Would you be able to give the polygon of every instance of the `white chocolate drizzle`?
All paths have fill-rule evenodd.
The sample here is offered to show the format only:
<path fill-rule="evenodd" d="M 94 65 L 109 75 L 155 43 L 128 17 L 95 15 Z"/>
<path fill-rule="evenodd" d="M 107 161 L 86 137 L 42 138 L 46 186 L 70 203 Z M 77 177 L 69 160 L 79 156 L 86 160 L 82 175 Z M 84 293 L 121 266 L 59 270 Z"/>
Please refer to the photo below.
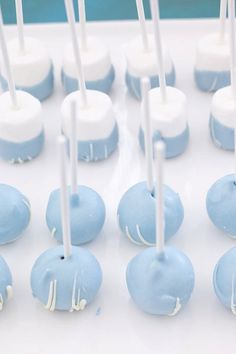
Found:
<path fill-rule="evenodd" d="M 182 306 L 180 302 L 180 298 L 177 297 L 176 299 L 176 303 L 175 308 L 172 313 L 171 313 L 167 316 L 175 316 L 180 310 Z"/>
<path fill-rule="evenodd" d="M 57 280 L 54 280 L 50 281 L 49 293 L 48 297 L 48 301 L 45 307 L 47 309 L 50 311 L 54 311 L 55 310 L 56 302 L 56 292 L 57 284 Z"/>

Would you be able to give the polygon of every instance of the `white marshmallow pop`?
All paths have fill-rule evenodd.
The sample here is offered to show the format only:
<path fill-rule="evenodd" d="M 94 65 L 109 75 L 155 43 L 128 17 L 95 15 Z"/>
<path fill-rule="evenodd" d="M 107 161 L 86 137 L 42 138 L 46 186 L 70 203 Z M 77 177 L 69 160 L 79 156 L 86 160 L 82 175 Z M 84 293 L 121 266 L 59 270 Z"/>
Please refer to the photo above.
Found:
<path fill-rule="evenodd" d="M 80 21 L 81 59 L 85 78 L 86 86 L 88 89 L 101 91 L 107 94 L 110 92 L 115 76 L 115 72 L 111 60 L 108 48 L 100 41 L 94 37 L 88 37 L 86 27 L 86 20 L 84 0 L 78 0 L 79 14 Z M 74 57 L 73 48 L 73 44 L 69 43 L 65 49 L 64 53 L 62 70 L 61 75 L 62 82 L 66 95 L 79 89 L 79 83 L 77 75 L 77 65 Z"/>
<path fill-rule="evenodd" d="M 201 91 L 209 92 L 213 92 L 230 84 L 230 49 L 229 36 L 225 32 L 225 28 L 227 5 L 227 0 L 221 0 L 220 21 L 220 31 L 216 33 L 211 33 L 200 39 L 197 45 L 196 52 L 196 58 L 194 72 L 194 76 L 196 84 Z"/>
<path fill-rule="evenodd" d="M 39 39 L 24 36 L 23 30 L 22 5 L 21 0 L 16 0 L 16 1 L 18 32 L 18 38 L 11 40 L 8 44 L 8 50 L 11 61 L 11 63 L 16 89 L 26 91 L 41 101 L 52 95 L 54 83 L 53 66 L 52 61 L 43 43 Z M 0 81 L 2 88 L 4 91 L 8 90 L 7 75 L 5 71 L 3 71 L 0 76 Z"/>
<path fill-rule="evenodd" d="M 138 99 L 141 99 L 141 77 L 149 77 L 151 88 L 158 87 L 160 84 L 160 67 L 156 58 L 155 36 L 147 33 L 143 4 L 143 0 L 136 0 L 136 5 L 137 7 L 140 25 L 141 35 L 132 40 L 125 48 L 125 53 L 127 65 L 126 76 L 126 85 L 131 95 Z M 167 85 L 171 86 L 175 86 L 175 69 L 168 49 L 163 45 L 163 57 L 165 77 Z"/>
<path fill-rule="evenodd" d="M 77 105 L 77 128 L 78 150 L 78 159 L 86 161 L 96 161 L 105 159 L 113 153 L 117 146 L 118 142 L 118 129 L 114 114 L 111 100 L 105 93 L 94 90 L 87 90 L 85 86 L 84 73 L 81 60 L 80 50 L 76 33 L 73 6 L 70 0 L 65 1 L 68 20 L 70 25 L 75 59 L 78 79 L 80 83 L 80 90 L 70 94 L 63 100 L 61 112 L 63 117 L 62 124 L 62 131 L 69 140 L 70 134 L 70 113 L 71 101 L 75 101 Z"/>

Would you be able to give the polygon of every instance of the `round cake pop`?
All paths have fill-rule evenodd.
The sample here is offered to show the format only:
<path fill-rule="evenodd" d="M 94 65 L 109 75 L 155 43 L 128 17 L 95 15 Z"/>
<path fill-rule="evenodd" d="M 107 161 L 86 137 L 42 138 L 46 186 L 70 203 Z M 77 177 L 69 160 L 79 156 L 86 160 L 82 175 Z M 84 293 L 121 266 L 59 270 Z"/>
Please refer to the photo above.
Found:
<path fill-rule="evenodd" d="M 53 78 L 53 66 L 52 61 L 46 49 L 41 41 L 35 38 L 24 36 L 22 0 L 15 0 L 18 32 L 18 38 L 11 40 L 8 44 L 8 48 L 15 84 L 17 89 L 25 91 L 29 93 L 41 101 L 50 96 L 53 90 L 54 79 Z M 0 82 L 4 91 L 8 90 L 7 74 L 3 72 L 0 76 Z"/>
<path fill-rule="evenodd" d="M 70 198 L 69 202 L 70 212 L 70 217 L 71 239 L 72 245 L 80 245 L 94 240 L 100 232 L 103 226 L 105 219 L 105 206 L 103 201 L 99 194 L 91 188 L 77 184 L 77 153 L 76 120 L 76 113 L 75 102 L 71 102 L 71 123 L 70 146 L 71 176 Z M 49 198 L 46 215 L 47 224 L 52 234 L 61 244 L 63 241 L 60 205 L 60 188 L 52 192 Z"/>
<path fill-rule="evenodd" d="M 12 276 L 9 267 L 1 255 L 0 257 L 0 311 L 2 310 L 5 302 L 12 297 L 13 292 L 12 289 Z"/>
<path fill-rule="evenodd" d="M 115 72 L 111 60 L 108 48 L 100 41 L 96 37 L 87 37 L 85 6 L 84 0 L 78 0 L 80 27 L 81 49 L 81 59 L 85 78 L 86 86 L 88 89 L 101 91 L 105 93 L 109 93 L 111 89 L 115 76 Z M 64 53 L 62 70 L 61 75 L 63 86 L 66 94 L 68 94 L 79 89 L 79 82 L 77 78 L 77 64 L 74 57 L 73 43 L 69 43 L 65 49 Z"/>
<path fill-rule="evenodd" d="M 42 121 L 42 110 L 40 101 L 28 93 L 23 91 L 15 90 L 15 86 L 11 68 L 3 28 L 2 17 L 0 14 L 0 42 L 7 75 L 9 90 L 0 96 L 0 157 L 12 163 L 20 163 L 31 160 L 41 152 L 44 142 L 44 133 Z"/>
<path fill-rule="evenodd" d="M 95 257 L 87 250 L 82 248 L 71 246 L 70 235 L 70 223 L 68 199 L 68 190 L 66 186 L 66 168 L 65 159 L 66 141 L 64 137 L 61 137 L 59 142 L 60 144 L 61 168 L 61 206 L 63 234 L 63 246 L 59 246 L 48 250 L 41 255 L 36 261 L 32 269 L 31 276 L 31 285 L 33 296 L 43 303 L 46 309 L 52 311 L 56 310 L 71 311 L 75 311 L 83 310 L 87 305 L 93 301 L 101 285 L 102 279 L 102 272 L 99 264 Z"/>
<path fill-rule="evenodd" d="M 164 212 L 162 176 L 162 164 L 164 152 L 162 142 L 158 142 L 156 150 L 157 165 L 156 170 L 158 174 L 156 189 L 157 187 L 156 216 L 156 236 L 157 243 L 156 247 L 149 248 L 141 252 L 137 255 L 129 262 L 126 273 L 126 280 L 128 289 L 132 299 L 140 309 L 150 314 L 159 315 L 165 315 L 172 316 L 176 315 L 179 311 L 188 301 L 191 295 L 194 285 L 194 271 L 191 263 L 187 256 L 173 247 L 164 247 Z"/>
<path fill-rule="evenodd" d="M 18 238 L 26 228 L 28 226 L 30 219 L 30 204 L 27 198 L 15 188 L 11 186 L 3 184 L 0 184 L 0 245 L 12 242 Z"/>
<path fill-rule="evenodd" d="M 220 148 L 227 150 L 234 150 L 234 128 L 235 124 L 236 104 L 236 76 L 235 72 L 236 60 L 235 35 L 235 19 L 234 4 L 228 6 L 229 8 L 230 36 L 230 59 L 231 73 L 230 71 L 231 86 L 224 87 L 217 91 L 213 96 L 212 100 L 210 117 L 209 124 L 211 137 L 215 145 Z M 233 10 L 229 7 L 233 6 Z"/>
<path fill-rule="evenodd" d="M 138 183 L 128 189 L 121 199 L 118 208 L 118 222 L 123 233 L 133 242 L 137 244 L 150 246 L 155 244 L 156 237 L 155 214 L 156 197 L 154 188 L 153 175 L 153 154 L 149 110 L 149 101 L 148 92 L 150 85 L 149 78 L 144 78 L 141 82 L 143 103 L 144 108 L 145 136 L 146 158 L 147 181 Z M 184 209 L 178 194 L 174 192 L 171 188 L 165 185 L 163 190 L 164 196 L 164 205 L 165 209 L 164 216 L 165 222 L 164 235 L 166 241 L 176 233 L 181 226 L 184 216 Z"/>
<path fill-rule="evenodd" d="M 216 265 L 214 270 L 213 281 L 215 292 L 217 296 L 220 301 L 226 308 L 230 309 L 233 314 L 236 315 L 236 284 L 235 280 L 236 274 L 236 247 L 233 248 L 226 252 L 220 259 Z"/>
<path fill-rule="evenodd" d="M 189 130 L 187 122 L 187 101 L 184 93 L 177 89 L 166 85 L 166 81 L 164 72 L 162 48 L 161 38 L 159 24 L 159 8 L 157 2 L 151 10 L 153 22 L 156 48 L 156 58 L 159 65 L 159 71 L 160 87 L 149 90 L 150 110 L 150 115 L 152 124 L 153 140 L 155 142 L 161 139 L 165 142 L 166 148 L 166 158 L 171 158 L 182 154 L 186 149 L 189 139 Z M 144 140 L 143 123 L 142 121 L 139 133 L 139 140 L 141 148 L 144 150 Z"/>
<path fill-rule="evenodd" d="M 203 91 L 209 92 L 213 92 L 217 90 L 230 84 L 230 71 L 229 60 L 230 54 L 229 43 L 229 39 L 225 31 L 226 18 L 227 6 L 227 0 L 221 0 L 220 11 L 220 31 L 216 33 L 212 33 L 207 35 L 200 39 L 197 45 L 196 54 L 196 59 L 194 71 L 194 75 L 195 81 L 199 89 Z"/>
<path fill-rule="evenodd" d="M 77 129 L 78 151 L 78 159 L 83 160 L 88 162 L 102 160 L 108 158 L 114 151 L 117 147 L 118 141 L 118 129 L 113 110 L 111 99 L 105 93 L 94 90 L 86 90 L 83 68 L 82 68 L 79 44 L 76 34 L 75 22 L 73 6 L 70 0 L 65 1 L 68 20 L 70 26 L 72 38 L 75 60 L 77 69 L 78 79 L 80 83 L 80 90 L 70 94 L 63 100 L 61 112 L 63 117 L 62 124 L 62 131 L 68 139 L 70 135 L 70 105 L 72 100 L 77 102 Z"/>
<path fill-rule="evenodd" d="M 131 95 L 138 99 L 141 99 L 141 78 L 145 76 L 149 77 L 151 85 L 151 88 L 158 87 L 160 78 L 159 77 L 160 67 L 157 63 L 155 52 L 155 36 L 148 34 L 146 26 L 144 9 L 143 4 L 143 0 L 136 0 L 136 5 L 138 13 L 141 35 L 132 40 L 126 47 L 125 55 L 127 64 L 126 77 L 126 84 Z M 167 85 L 171 86 L 175 86 L 175 69 L 170 55 L 168 49 L 164 47 L 163 51 L 164 73 Z"/>

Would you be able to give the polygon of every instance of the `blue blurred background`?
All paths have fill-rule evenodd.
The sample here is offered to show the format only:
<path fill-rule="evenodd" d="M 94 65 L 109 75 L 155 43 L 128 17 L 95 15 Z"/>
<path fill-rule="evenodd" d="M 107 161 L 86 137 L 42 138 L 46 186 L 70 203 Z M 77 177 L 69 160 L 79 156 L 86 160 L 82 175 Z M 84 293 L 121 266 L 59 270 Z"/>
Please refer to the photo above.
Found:
<path fill-rule="evenodd" d="M 210 17 L 217 17 L 219 12 L 219 0 L 160 0 L 160 10 L 162 18 L 187 18 Z M 135 0 L 86 0 L 87 16 L 88 20 L 105 20 L 132 19 L 137 18 L 137 15 L 135 5 Z M 66 20 L 63 0 L 23 0 L 25 22 L 61 22 Z M 14 0 L 1 0 L 1 3 L 4 20 L 7 23 L 15 23 L 15 13 Z M 147 16 L 149 17 L 150 13 L 148 4 L 149 0 L 144 0 L 145 7 Z M 73 1 L 77 10 L 77 0 Z"/>

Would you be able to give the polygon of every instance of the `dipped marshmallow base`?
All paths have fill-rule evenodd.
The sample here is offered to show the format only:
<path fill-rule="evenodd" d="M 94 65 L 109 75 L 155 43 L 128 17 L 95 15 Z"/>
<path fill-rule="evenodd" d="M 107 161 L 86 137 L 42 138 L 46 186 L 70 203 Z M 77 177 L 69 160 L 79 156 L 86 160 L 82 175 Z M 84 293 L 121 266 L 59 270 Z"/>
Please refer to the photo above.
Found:
<path fill-rule="evenodd" d="M 156 58 L 156 53 L 154 36 L 152 34 L 148 34 L 148 49 L 146 50 L 143 45 L 143 41 L 140 35 L 135 38 L 126 46 L 125 53 L 127 65 L 126 75 L 125 78 L 127 87 L 131 95 L 138 99 L 141 99 L 141 79 L 144 77 L 149 77 L 150 81 L 151 88 L 159 87 L 159 79 L 158 75 L 159 71 Z M 168 50 L 163 45 L 163 57 L 165 74 L 166 78 L 166 82 L 168 86 L 174 86 L 176 77 L 175 76 L 175 69 L 171 58 Z"/>
<path fill-rule="evenodd" d="M 15 241 L 19 237 L 29 224 L 31 212 L 30 211 L 30 204 L 27 198 L 15 188 L 9 185 L 0 184 L 0 245 L 6 244 Z"/>
<path fill-rule="evenodd" d="M 158 253 L 156 247 L 150 247 L 141 252 L 129 262 L 126 273 L 126 280 L 128 289 L 131 297 L 137 306 L 142 310 L 147 313 L 155 315 L 164 315 L 173 316 L 177 314 L 184 305 L 188 302 L 194 287 L 194 271 L 191 263 L 187 256 L 173 247 L 165 247 L 164 252 L 162 253 Z"/>
<path fill-rule="evenodd" d="M 4 305 L 6 301 L 12 297 L 12 276 L 9 267 L 1 255 L 0 258 L 0 311 L 2 310 Z"/>
<path fill-rule="evenodd" d="M 187 122 L 187 103 L 186 96 L 179 90 L 175 88 L 167 86 L 166 89 L 167 101 L 163 103 L 161 95 L 160 88 L 154 88 L 149 91 L 150 111 L 152 130 L 153 131 L 152 136 L 153 144 L 160 140 L 164 141 L 166 146 L 165 157 L 168 158 L 172 158 L 181 154 L 186 150 L 189 140 L 189 130 Z M 139 134 L 139 143 L 142 150 L 145 151 L 144 140 L 144 122 L 142 119 Z"/>
<path fill-rule="evenodd" d="M 213 281 L 214 288 L 216 295 L 221 303 L 235 315 L 236 315 L 236 247 L 234 247 L 231 249 L 222 256 L 216 265 L 214 270 Z"/>
<path fill-rule="evenodd" d="M 22 163 L 26 161 L 29 161 L 38 156 L 42 149 L 44 144 L 44 133 L 42 121 L 42 110 L 40 102 L 31 95 L 23 91 L 16 91 L 17 101 L 17 107 L 13 107 L 13 106 L 9 91 L 8 91 L 0 96 L 0 157 L 5 160 L 11 163 Z"/>
<path fill-rule="evenodd" d="M 68 311 L 75 311 L 84 310 L 86 306 L 92 302 L 97 294 L 102 282 L 102 273 L 100 265 L 96 259 L 88 250 L 81 248 L 72 246 L 72 252 L 71 256 L 64 260 L 63 246 L 58 246 L 58 247 L 45 251 L 36 261 L 32 269 L 31 276 L 31 283 L 32 293 L 40 302 L 44 304 L 45 308 L 51 311 L 57 310 Z"/>
<path fill-rule="evenodd" d="M 77 128 L 78 150 L 78 159 L 88 162 L 103 160 L 107 158 L 116 150 L 118 143 L 118 127 L 115 118 L 112 106 L 112 103 L 108 95 L 98 91 L 87 90 L 88 105 L 85 107 L 82 102 L 80 91 L 76 91 L 67 96 L 64 100 L 61 109 L 63 118 L 62 123 L 62 130 L 65 136 L 69 139 L 70 135 L 70 102 L 74 100 L 77 102 Z"/>
<path fill-rule="evenodd" d="M 90 188 L 85 186 L 80 185 L 78 188 L 78 194 L 70 195 L 70 218 L 71 240 L 71 244 L 78 246 L 90 242 L 96 238 L 102 229 L 105 219 L 105 206 L 103 201 L 99 194 Z M 46 219 L 48 227 L 53 237 L 62 244 L 63 240 L 60 203 L 60 190 L 58 189 L 51 193 L 48 203 L 46 215 Z M 68 192 L 70 192 L 70 188 L 68 188 Z"/>
<path fill-rule="evenodd" d="M 206 36 L 200 39 L 197 46 L 196 53 L 196 60 L 194 72 L 194 77 L 196 84 L 200 90 L 207 92 L 214 92 L 230 84 L 230 61 L 229 38 L 226 34 L 224 40 L 220 40 L 220 33 L 214 33 Z"/>
<path fill-rule="evenodd" d="M 97 90 L 108 94 L 112 87 L 113 82 L 115 78 L 115 71 L 113 66 L 111 60 L 108 48 L 100 41 L 94 37 L 88 37 L 86 42 L 87 42 L 86 48 L 80 47 L 81 57 L 82 64 L 85 78 L 86 87 L 90 90 Z M 68 94 L 79 89 L 78 84 L 78 78 L 77 69 L 74 58 L 74 53 L 73 48 L 70 42 L 65 49 L 64 53 L 63 62 L 61 73 L 61 78 L 65 93 Z"/>
<path fill-rule="evenodd" d="M 41 101 L 47 98 L 52 94 L 54 86 L 54 78 L 52 61 L 46 49 L 41 41 L 35 38 L 25 36 L 24 41 L 25 47 L 24 52 L 20 51 L 18 38 L 11 40 L 8 44 L 9 55 L 11 59 L 11 63 L 16 89 L 26 91 Z M 6 74 L 4 71 L 0 77 L 0 83 L 4 91 L 8 90 L 8 87 L 6 78 Z"/>
<path fill-rule="evenodd" d="M 207 210 L 209 217 L 216 227 L 225 232 L 230 236 L 234 238 L 236 237 L 236 220 L 235 216 L 236 204 L 236 188 L 235 175 L 231 174 L 223 177 L 216 181 L 209 190 L 207 194 L 206 200 L 206 204 Z"/>
<path fill-rule="evenodd" d="M 156 223 L 155 219 L 156 199 L 147 188 L 146 182 L 141 182 L 131 187 L 123 196 L 119 204 L 117 213 L 119 225 L 122 231 L 129 239 L 132 242 L 139 245 L 154 246 L 156 239 Z M 165 237 L 165 241 L 169 240 L 178 230 L 183 222 L 184 214 L 184 209 L 178 194 L 173 191 L 170 187 L 164 185 L 164 199 Z"/>
<path fill-rule="evenodd" d="M 209 125 L 210 133 L 213 143 L 218 147 L 227 150 L 234 151 L 234 134 L 235 118 L 236 106 L 233 98 L 231 86 L 227 86 L 219 90 L 213 95 L 211 107 L 211 112 L 209 121 Z"/>

